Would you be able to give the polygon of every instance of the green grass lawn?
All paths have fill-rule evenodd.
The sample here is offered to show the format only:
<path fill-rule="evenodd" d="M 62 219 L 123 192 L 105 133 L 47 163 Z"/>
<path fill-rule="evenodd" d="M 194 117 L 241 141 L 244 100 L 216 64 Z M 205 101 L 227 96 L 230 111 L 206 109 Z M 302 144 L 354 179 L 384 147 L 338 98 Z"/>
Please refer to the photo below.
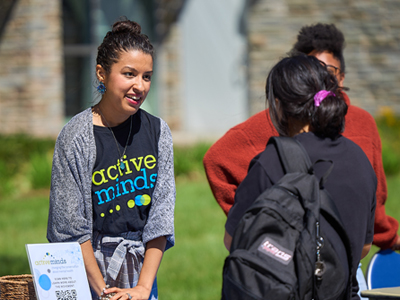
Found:
<path fill-rule="evenodd" d="M 223 244 L 225 216 L 214 199 L 205 178 L 194 182 L 178 182 L 177 187 L 177 197 L 175 218 L 176 240 L 176 246 L 165 253 L 158 275 L 159 289 L 163 299 L 194 299 L 220 299 L 220 294 L 222 278 L 222 270 L 224 259 L 228 253 Z"/>
<path fill-rule="evenodd" d="M 176 300 L 185 299 L 195 300 L 200 299 L 220 299 L 222 266 L 227 253 L 222 243 L 224 230 L 225 216 L 214 200 L 204 175 L 193 181 L 183 180 L 177 180 L 177 194 L 175 219 L 176 237 L 176 245 L 165 253 L 158 275 L 159 288 L 161 297 L 165 300 L 172 299 Z M 30 273 L 29 266 L 25 250 L 25 244 L 46 242 L 46 233 L 48 206 L 48 191 L 42 191 L 32 195 L 15 198 L 4 198 L 0 200 L 0 276 Z M 386 205 L 386 210 L 388 214 L 400 220 L 400 202 L 397 197 L 400 193 L 400 176 L 388 178 L 389 198 Z M 375 246 L 370 253 L 362 262 L 365 269 L 372 254 L 378 250 Z"/>
<path fill-rule="evenodd" d="M 215 201 L 208 186 L 204 175 L 194 181 L 178 180 L 177 185 L 177 194 L 175 214 L 176 246 L 166 252 L 160 267 L 158 275 L 159 289 L 163 299 L 189 299 L 193 300 L 200 299 L 219 299 L 222 269 L 224 259 L 228 252 L 223 245 L 223 239 L 225 216 Z M 47 243 L 46 234 L 48 207 L 48 191 L 41 191 L 38 196 L 28 195 L 17 198 L 0 199 L 0 276 L 7 275 L 30 274 L 29 265 L 25 249 L 25 244 L 36 243 Z"/>
<path fill-rule="evenodd" d="M 26 195 L 20 198 L 16 198 L 0 199 L 0 206 L 0 276 L 7 275 L 30 274 L 29 264 L 26 253 L 25 244 L 36 243 L 43 243 L 47 242 L 46 236 L 46 232 L 48 213 L 48 201 L 47 192 L 42 192 L 37 195 Z"/>
<path fill-rule="evenodd" d="M 385 205 L 386 214 L 391 216 L 395 218 L 396 220 L 400 221 L 400 201 L 399 197 L 400 193 L 400 173 L 399 175 L 393 176 L 387 178 L 388 196 L 387 201 Z M 361 262 L 363 271 L 365 272 L 367 268 L 368 263 L 375 252 L 379 251 L 379 248 L 373 245 L 369 253 Z"/>

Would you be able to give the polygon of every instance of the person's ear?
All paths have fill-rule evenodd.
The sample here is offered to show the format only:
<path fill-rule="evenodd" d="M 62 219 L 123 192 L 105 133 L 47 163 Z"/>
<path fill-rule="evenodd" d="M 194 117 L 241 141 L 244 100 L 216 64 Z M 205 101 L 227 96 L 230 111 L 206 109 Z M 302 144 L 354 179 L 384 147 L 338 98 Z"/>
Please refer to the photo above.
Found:
<path fill-rule="evenodd" d="M 101 65 L 97 64 L 99 65 L 96 65 L 96 76 L 99 82 L 104 82 L 106 75 L 106 73 L 104 69 Z"/>
<path fill-rule="evenodd" d="M 345 78 L 345 74 L 343 72 L 341 73 L 337 76 L 338 82 L 339 87 L 343 87 L 343 83 Z"/>

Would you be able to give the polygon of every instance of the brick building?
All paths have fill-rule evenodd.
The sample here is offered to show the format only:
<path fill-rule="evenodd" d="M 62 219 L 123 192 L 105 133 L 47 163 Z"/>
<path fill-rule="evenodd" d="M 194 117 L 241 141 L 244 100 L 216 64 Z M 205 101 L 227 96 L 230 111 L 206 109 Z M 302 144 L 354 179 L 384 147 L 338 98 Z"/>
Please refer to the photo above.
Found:
<path fill-rule="evenodd" d="M 255 113 L 264 107 L 259 99 L 263 97 L 263 90 L 267 73 L 271 67 L 282 54 L 289 50 L 295 39 L 300 28 L 306 24 L 311 24 L 319 22 L 328 23 L 333 23 L 345 34 L 346 46 L 344 53 L 346 65 L 346 73 L 345 85 L 351 89 L 348 93 L 353 104 L 360 106 L 374 115 L 378 112 L 380 106 L 390 106 L 398 113 L 400 113 L 400 20 L 397 16 L 400 12 L 400 1 L 394 0 L 356 0 L 352 1 L 342 0 L 325 1 L 321 0 L 311 1 L 288 0 L 276 2 L 265 0 L 253 0 L 247 11 L 247 31 L 249 50 L 249 99 L 252 108 L 251 112 Z"/>
<path fill-rule="evenodd" d="M 56 136 L 61 128 L 70 117 L 96 101 L 94 70 L 96 48 L 112 23 L 121 15 L 139 22 L 156 47 L 155 75 L 145 109 L 165 119 L 172 129 L 175 141 L 186 141 L 218 138 L 229 128 L 265 108 L 264 95 L 265 79 L 271 66 L 291 48 L 301 26 L 318 22 L 334 23 L 344 32 L 346 40 L 345 58 L 347 71 L 345 85 L 350 87 L 349 96 L 353 103 L 376 115 L 381 106 L 389 106 L 400 114 L 400 54 L 400 20 L 397 16 L 400 11 L 400 2 L 395 0 L 284 0 L 280 1 L 260 0 L 120 0 L 111 1 L 101 0 L 1 0 L 0 8 L 0 133 L 11 133 L 22 132 L 38 136 Z"/>
<path fill-rule="evenodd" d="M 1 1 L 0 8 L 2 12 L 2 26 L 0 34 L 0 117 L 1 122 L 0 133 L 8 133 L 23 132 L 38 136 L 45 135 L 55 136 L 64 122 L 63 111 L 63 75 L 62 52 L 61 10 L 59 1 L 36 0 L 32 1 L 27 0 Z"/>

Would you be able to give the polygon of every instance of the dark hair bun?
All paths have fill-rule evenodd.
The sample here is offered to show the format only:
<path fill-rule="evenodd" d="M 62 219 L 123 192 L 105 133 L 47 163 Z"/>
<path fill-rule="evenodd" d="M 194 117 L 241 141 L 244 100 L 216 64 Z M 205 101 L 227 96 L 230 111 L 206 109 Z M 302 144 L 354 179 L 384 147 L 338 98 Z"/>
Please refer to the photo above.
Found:
<path fill-rule="evenodd" d="M 330 95 L 326 97 L 321 103 L 320 107 L 315 107 L 315 111 L 311 119 L 310 126 L 311 124 L 311 129 L 317 136 L 324 137 L 329 137 L 335 139 L 338 135 L 344 131 L 345 121 L 345 116 L 347 113 L 348 107 L 342 96 L 341 92 L 335 90 L 336 94 L 335 96 Z"/>
<path fill-rule="evenodd" d="M 141 26 L 136 22 L 129 20 L 124 16 L 113 24 L 111 31 L 108 31 L 101 44 L 98 48 L 98 52 L 96 62 L 104 68 L 106 72 L 111 72 L 111 66 L 119 60 L 120 53 L 123 51 L 136 50 L 142 51 L 143 53 L 151 55 L 152 59 L 154 55 L 154 49 L 147 35 L 141 33 Z"/>
<path fill-rule="evenodd" d="M 141 34 L 141 26 L 137 23 L 133 21 L 127 20 L 121 20 L 114 23 L 112 29 L 112 33 L 126 33 L 137 34 L 137 35 Z"/>
<path fill-rule="evenodd" d="M 314 50 L 321 51 L 328 51 L 334 53 L 340 53 L 343 51 L 345 44 L 343 33 L 339 30 L 338 30 L 334 24 L 326 24 L 318 23 L 314 25 L 302 27 L 298 35 L 296 44 L 293 46 L 296 50 L 307 54 Z"/>

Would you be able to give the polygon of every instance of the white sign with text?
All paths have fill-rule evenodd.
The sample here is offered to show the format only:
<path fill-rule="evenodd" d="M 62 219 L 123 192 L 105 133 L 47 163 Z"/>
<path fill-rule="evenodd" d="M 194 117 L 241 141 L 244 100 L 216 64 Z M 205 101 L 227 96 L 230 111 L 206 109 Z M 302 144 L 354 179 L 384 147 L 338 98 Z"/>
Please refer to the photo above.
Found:
<path fill-rule="evenodd" d="M 68 243 L 55 243 L 33 244 L 27 244 L 26 248 L 30 265 L 31 272 L 33 276 L 36 293 L 39 300 L 58 300 L 62 299 L 81 300 L 86 300 L 91 299 L 91 295 L 86 273 L 80 245 L 76 242 L 70 242 Z"/>

